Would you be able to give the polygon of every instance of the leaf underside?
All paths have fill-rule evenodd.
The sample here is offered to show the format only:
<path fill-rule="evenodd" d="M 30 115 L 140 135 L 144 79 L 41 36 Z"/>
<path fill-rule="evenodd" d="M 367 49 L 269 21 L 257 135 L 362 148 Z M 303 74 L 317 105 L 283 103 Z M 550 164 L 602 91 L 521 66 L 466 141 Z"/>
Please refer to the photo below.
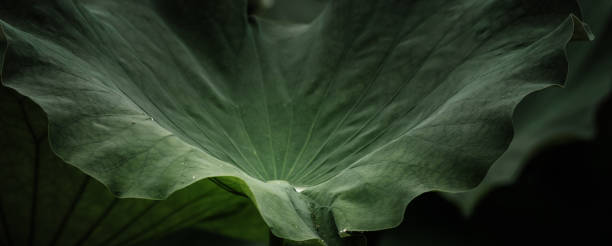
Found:
<path fill-rule="evenodd" d="M 466 215 L 471 213 L 478 201 L 491 190 L 499 186 L 511 184 L 518 176 L 529 159 L 539 150 L 556 143 L 576 138 L 585 139 L 593 138 L 595 133 L 595 120 L 598 106 L 609 93 L 612 86 L 612 58 L 612 50 L 608 47 L 612 40 L 612 32 L 609 27 L 612 26 L 612 2 L 605 0 L 589 1 L 579 1 L 584 13 L 584 18 L 591 28 L 596 37 L 594 42 L 578 42 L 571 44 L 568 50 L 568 55 L 570 68 L 565 88 L 551 88 L 529 95 L 518 106 L 514 115 L 514 122 L 515 136 L 507 151 L 495 162 L 481 183 L 476 188 L 464 193 L 450 194 L 445 194 L 449 199 L 456 202 Z"/>
<path fill-rule="evenodd" d="M 0 245 L 130 245 L 148 238 L 163 235 L 179 229 L 197 224 L 207 230 L 213 230 L 221 234 L 234 235 L 230 230 L 246 227 L 252 230 L 268 231 L 255 219 L 249 221 L 253 214 L 243 214 L 249 211 L 248 199 L 233 196 L 206 179 L 187 188 L 175 193 L 166 200 L 158 201 L 139 199 L 117 199 L 100 183 L 60 160 L 51 150 L 47 141 L 47 120 L 43 111 L 30 100 L 5 87 L 0 87 L 0 161 L 0 190 Z M 243 238 L 253 240 L 266 240 L 255 235 L 260 233 L 243 233 Z M 238 219 L 242 220 L 244 224 L 228 226 L 222 223 L 227 220 Z"/>
<path fill-rule="evenodd" d="M 3 84 L 31 98 L 48 113 L 51 147 L 62 159 L 101 181 L 120 197 L 164 198 L 177 190 L 207 177 L 222 177 L 223 182 L 231 182 L 249 196 L 274 234 L 294 241 L 313 240 L 332 245 L 343 243 L 338 234 L 388 228 L 400 223 L 405 206 L 413 197 L 430 190 L 459 191 L 475 186 L 507 146 L 512 136 L 511 116 L 515 105 L 528 93 L 564 82 L 567 66 L 563 51 L 574 32 L 576 5 L 574 1 L 507 1 L 485 0 L 451 1 L 337 0 L 329 2 L 323 12 L 309 25 L 286 25 L 246 15 L 246 1 L 233 0 L 189 1 L 60 1 L 12 2 L 0 8 L 6 48 L 2 73 Z"/>

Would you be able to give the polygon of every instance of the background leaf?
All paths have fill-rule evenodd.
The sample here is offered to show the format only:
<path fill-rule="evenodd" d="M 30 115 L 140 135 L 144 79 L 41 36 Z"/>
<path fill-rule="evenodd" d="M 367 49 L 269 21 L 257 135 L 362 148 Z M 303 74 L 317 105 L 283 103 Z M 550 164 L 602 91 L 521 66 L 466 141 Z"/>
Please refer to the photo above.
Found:
<path fill-rule="evenodd" d="M 223 246 L 262 246 L 269 245 L 264 242 L 259 242 L 245 241 L 221 236 L 209 232 L 196 229 L 186 229 L 161 238 L 144 242 L 137 246 L 158 246 L 181 245 L 200 245 Z"/>

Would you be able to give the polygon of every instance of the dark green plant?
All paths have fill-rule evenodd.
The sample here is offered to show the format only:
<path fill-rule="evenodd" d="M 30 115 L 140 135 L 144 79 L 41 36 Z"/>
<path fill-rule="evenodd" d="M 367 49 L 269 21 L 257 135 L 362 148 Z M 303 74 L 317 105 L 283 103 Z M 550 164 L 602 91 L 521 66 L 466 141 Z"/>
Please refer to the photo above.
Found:
<path fill-rule="evenodd" d="M 465 193 L 451 194 L 445 194 L 445 196 L 460 205 L 465 214 L 470 214 L 481 197 L 489 192 L 493 188 L 513 183 L 527 161 L 534 153 L 552 144 L 580 139 L 592 139 L 595 134 L 595 116 L 599 104 L 609 93 L 612 83 L 612 50 L 609 45 L 612 40 L 611 20 L 612 12 L 612 1 L 602 0 L 590 0 L 588 1 L 579 1 L 584 12 L 585 20 L 590 26 L 596 37 L 593 42 L 572 42 L 568 50 L 569 66 L 568 80 L 563 88 L 559 87 L 553 87 L 529 95 L 519 105 L 514 114 L 514 120 L 515 136 L 507 151 L 495 162 L 481 184 L 477 187 Z"/>
<path fill-rule="evenodd" d="M 250 198 L 274 235 L 290 240 L 333 245 L 362 243 L 361 236 L 346 238 L 356 232 L 385 229 L 400 224 L 405 206 L 416 196 L 430 190 L 457 192 L 476 186 L 492 164 L 508 146 L 512 135 L 512 113 L 517 103 L 529 93 L 563 82 L 567 71 L 564 49 L 572 37 L 587 39 L 589 34 L 578 19 L 579 11 L 574 1 L 447 1 L 337 0 L 328 2 L 324 11 L 310 24 L 294 25 L 247 16 L 247 1 L 233 0 L 190 1 L 7 1 L 0 8 L 4 66 L 2 70 L 3 84 L 34 100 L 49 117 L 49 141 L 55 154 L 105 184 L 116 196 L 161 199 L 206 177 L 230 192 Z M 224 203 L 211 204 L 225 208 Z"/>
<path fill-rule="evenodd" d="M 158 237 L 180 229 L 196 225 L 200 228 L 220 234 L 251 240 L 265 241 L 267 229 L 258 217 L 248 199 L 237 197 L 223 190 L 208 180 L 204 180 L 175 193 L 166 200 L 158 201 L 139 199 L 117 199 L 100 183 L 59 159 L 51 150 L 47 141 L 47 120 L 43 111 L 30 100 L 5 87 L 0 87 L 0 156 L 0 195 L 0 245 L 44 245 L 48 246 L 77 245 L 130 245 L 151 237 Z M 218 226 L 232 221 L 241 221 L 232 227 Z"/>

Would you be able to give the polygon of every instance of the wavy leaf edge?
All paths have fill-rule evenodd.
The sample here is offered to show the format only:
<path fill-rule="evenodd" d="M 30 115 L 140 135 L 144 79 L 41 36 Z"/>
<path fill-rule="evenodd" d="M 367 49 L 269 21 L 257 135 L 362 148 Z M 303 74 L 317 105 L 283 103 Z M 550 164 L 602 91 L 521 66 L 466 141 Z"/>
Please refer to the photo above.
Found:
<path fill-rule="evenodd" d="M 53 136 L 55 129 L 49 126 L 50 142 L 53 151 L 63 160 L 102 182 L 106 187 L 119 197 L 128 198 L 164 199 L 176 190 L 181 189 L 201 179 L 216 177 L 227 177 L 236 178 L 238 185 L 247 196 L 251 199 L 274 234 L 280 237 L 296 241 L 316 240 L 323 244 L 328 244 L 333 235 L 321 235 L 331 230 L 343 237 L 347 236 L 354 232 L 388 229 L 399 225 L 402 221 L 405 208 L 413 198 L 423 193 L 431 191 L 460 192 L 471 188 L 479 183 L 475 183 L 457 189 L 448 187 L 422 187 L 408 195 L 392 198 L 384 197 L 385 193 L 378 199 L 395 199 L 394 204 L 401 204 L 401 208 L 396 208 L 391 211 L 385 211 L 381 213 L 387 215 L 380 219 L 382 223 L 376 224 L 372 227 L 362 224 L 356 225 L 351 223 L 350 216 L 344 216 L 352 212 L 344 210 L 342 205 L 336 206 L 335 202 L 343 202 L 335 198 L 341 191 L 335 194 L 333 198 L 325 197 L 330 194 L 322 194 L 321 190 L 325 190 L 327 186 L 332 185 L 348 172 L 352 171 L 353 166 L 348 167 L 328 180 L 311 187 L 295 187 L 284 181 L 269 181 L 265 182 L 252 177 L 244 172 L 231 166 L 222 165 L 217 168 L 209 166 L 210 176 L 194 177 L 192 181 L 175 185 L 157 197 L 142 196 L 121 190 L 117 190 L 106 177 L 102 177 L 95 172 L 84 168 L 69 157 L 65 158 L 65 152 L 56 150 Z M 555 47 L 554 49 L 565 51 L 566 45 L 574 38 L 584 38 L 584 33 L 590 39 L 590 33 L 576 15 L 570 14 L 566 21 L 561 24 L 553 33 L 563 38 L 562 46 Z M 43 108 L 52 122 L 54 116 L 41 98 L 25 88 L 7 83 L 3 79 L 3 75 L 6 53 L 10 44 L 4 30 L 4 23 L 0 23 L 0 41 L 2 45 L 2 54 L 0 58 L 1 69 L 0 78 L 2 84 L 10 87 L 33 100 Z M 290 201 L 295 211 L 285 211 L 294 213 L 291 219 L 296 220 L 291 222 L 296 224 L 296 228 L 287 228 L 278 223 L 278 216 L 268 216 L 275 208 L 269 208 L 266 200 L 273 196 L 283 197 Z M 156 124 L 148 118 L 142 118 L 143 124 Z M 528 93 L 522 94 L 521 98 L 535 91 L 531 89 Z M 326 227 L 325 232 L 320 231 L 319 227 Z M 511 106 L 513 112 L 518 102 Z M 401 194 L 406 193 L 406 190 L 395 192 Z M 374 210 L 379 208 L 369 207 Z M 565 64 L 568 58 L 565 56 Z M 307 214 L 301 214 L 306 210 Z M 306 220 L 310 217 L 311 221 Z"/>

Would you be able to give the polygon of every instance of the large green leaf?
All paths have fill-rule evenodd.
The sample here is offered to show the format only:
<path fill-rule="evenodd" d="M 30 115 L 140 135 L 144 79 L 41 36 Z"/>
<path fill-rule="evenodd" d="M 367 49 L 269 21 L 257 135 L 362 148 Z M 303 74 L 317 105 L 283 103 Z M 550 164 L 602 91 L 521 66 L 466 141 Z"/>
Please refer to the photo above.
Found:
<path fill-rule="evenodd" d="M 246 1 L 235 0 L 187 1 L 12 1 L 0 11 L 7 48 L 4 56 L 3 83 L 30 97 L 48 113 L 51 148 L 65 160 L 104 183 L 119 197 L 165 198 L 173 192 L 204 178 L 220 177 L 217 182 L 248 195 L 274 234 L 294 241 L 311 240 L 340 245 L 339 233 L 385 229 L 399 224 L 408 201 L 428 190 L 459 191 L 474 187 L 507 146 L 512 136 L 511 116 L 515 106 L 526 94 L 564 81 L 567 67 L 563 49 L 574 33 L 585 35 L 572 12 L 577 12 L 575 1 L 518 1 L 484 0 L 452 1 L 337 0 L 329 2 L 324 11 L 310 25 L 281 25 L 246 16 Z"/>
<path fill-rule="evenodd" d="M 514 116 L 516 134 L 509 148 L 491 168 L 482 183 L 476 188 L 465 193 L 451 194 L 445 195 L 460 205 L 465 214 L 470 214 L 473 208 L 483 195 L 496 187 L 512 183 L 516 178 L 531 155 L 538 150 L 550 144 L 560 141 L 577 138 L 593 138 L 595 130 L 595 116 L 599 104 L 610 91 L 612 78 L 612 36 L 612 1 L 604 0 L 580 1 L 584 11 L 585 19 L 597 37 L 594 42 L 580 42 L 572 43 L 568 50 L 570 69 L 566 88 L 550 88 L 528 96 L 518 106 Z"/>
<path fill-rule="evenodd" d="M 158 201 L 139 199 L 117 199 L 100 183 L 90 178 L 75 168 L 63 162 L 50 150 L 47 140 L 47 120 L 41 109 L 28 99 L 5 87 L 0 87 L 0 164 L 1 169 L 0 176 L 0 245 L 130 245 L 141 240 L 161 235 L 196 224 L 221 234 L 238 236 L 253 240 L 266 240 L 258 235 L 266 235 L 267 229 L 255 216 L 247 199 L 231 195 L 206 179 L 172 195 L 168 200 Z M 259 233 L 246 233 L 235 235 L 234 230 L 245 227 L 251 230 L 259 230 Z M 239 218 L 243 221 L 242 226 L 223 224 L 226 220 L 235 220 Z"/>

